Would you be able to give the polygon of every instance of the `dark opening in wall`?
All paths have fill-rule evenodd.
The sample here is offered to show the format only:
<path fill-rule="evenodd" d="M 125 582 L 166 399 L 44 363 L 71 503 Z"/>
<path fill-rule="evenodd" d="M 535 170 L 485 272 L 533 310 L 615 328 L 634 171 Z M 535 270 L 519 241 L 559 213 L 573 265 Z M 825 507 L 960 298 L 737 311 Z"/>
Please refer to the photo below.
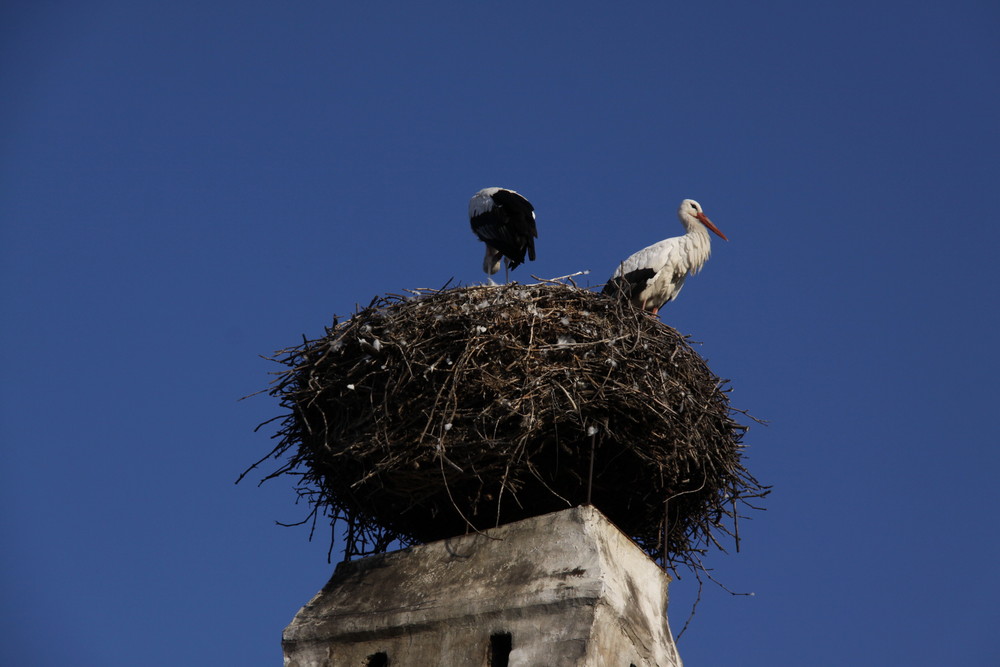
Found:
<path fill-rule="evenodd" d="M 490 656 L 489 667 L 508 667 L 509 658 L 512 648 L 512 635 L 509 633 L 497 633 L 490 636 Z"/>
<path fill-rule="evenodd" d="M 388 667 L 389 663 L 387 652 L 378 652 L 368 656 L 366 667 Z"/>

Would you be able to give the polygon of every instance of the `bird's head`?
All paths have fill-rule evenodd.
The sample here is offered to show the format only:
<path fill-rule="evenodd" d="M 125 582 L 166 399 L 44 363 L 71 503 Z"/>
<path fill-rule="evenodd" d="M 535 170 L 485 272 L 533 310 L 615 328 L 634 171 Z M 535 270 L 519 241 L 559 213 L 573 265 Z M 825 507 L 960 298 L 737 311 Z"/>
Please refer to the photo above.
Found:
<path fill-rule="evenodd" d="M 690 199 L 684 199 L 678 210 L 678 214 L 682 222 L 686 228 L 690 228 L 690 222 L 696 221 L 702 224 L 721 238 L 728 241 L 728 239 L 708 218 L 703 211 L 701 206 L 697 201 Z"/>

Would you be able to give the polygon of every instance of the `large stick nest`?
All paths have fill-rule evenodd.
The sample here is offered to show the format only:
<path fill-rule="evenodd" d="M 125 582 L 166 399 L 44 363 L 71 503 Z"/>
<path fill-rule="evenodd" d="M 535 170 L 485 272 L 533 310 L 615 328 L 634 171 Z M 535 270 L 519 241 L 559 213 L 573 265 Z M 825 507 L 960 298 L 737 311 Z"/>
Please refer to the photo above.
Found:
<path fill-rule="evenodd" d="M 741 464 L 743 427 L 734 420 L 725 385 L 678 332 L 625 303 L 563 284 L 509 285 L 418 291 L 407 297 L 394 295 L 378 299 L 346 321 L 334 321 L 322 337 L 279 352 L 275 359 L 286 366 L 269 392 L 288 410 L 275 436 L 280 442 L 270 454 L 284 463 L 265 479 L 289 473 L 298 477 L 298 493 L 311 502 L 313 520 L 323 515 L 346 524 L 345 557 L 383 550 L 395 539 L 406 544 L 436 540 L 590 502 L 663 564 L 700 565 L 700 556 L 723 535 L 737 539 L 740 507 L 768 493 Z"/>

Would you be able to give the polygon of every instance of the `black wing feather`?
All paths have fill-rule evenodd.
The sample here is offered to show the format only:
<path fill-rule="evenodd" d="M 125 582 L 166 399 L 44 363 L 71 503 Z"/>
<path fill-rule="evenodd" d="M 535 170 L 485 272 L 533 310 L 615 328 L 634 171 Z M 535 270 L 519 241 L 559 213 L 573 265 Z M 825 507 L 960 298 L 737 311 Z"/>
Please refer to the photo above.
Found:
<path fill-rule="evenodd" d="M 531 262 L 535 260 L 534 238 L 538 238 L 533 207 L 528 200 L 518 194 L 508 190 L 500 190 L 492 195 L 494 205 L 492 209 L 472 219 L 471 224 L 473 230 L 481 240 L 502 253 L 509 260 L 509 268 L 513 269 L 525 261 L 526 251 Z"/>
<path fill-rule="evenodd" d="M 635 270 L 609 280 L 602 289 L 602 293 L 607 295 L 624 298 L 630 300 L 635 300 L 656 274 L 656 271 L 650 268 L 644 268 Z"/>

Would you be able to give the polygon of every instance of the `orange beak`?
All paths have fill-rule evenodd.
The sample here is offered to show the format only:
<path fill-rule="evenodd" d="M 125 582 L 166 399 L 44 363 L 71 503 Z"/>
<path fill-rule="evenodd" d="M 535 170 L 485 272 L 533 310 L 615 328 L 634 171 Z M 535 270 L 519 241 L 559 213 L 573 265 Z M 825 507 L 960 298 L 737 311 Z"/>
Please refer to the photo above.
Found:
<path fill-rule="evenodd" d="M 728 241 L 728 239 L 708 218 L 703 212 L 698 212 L 696 215 L 697 219 L 703 224 L 710 230 L 716 234 L 724 240 Z"/>

